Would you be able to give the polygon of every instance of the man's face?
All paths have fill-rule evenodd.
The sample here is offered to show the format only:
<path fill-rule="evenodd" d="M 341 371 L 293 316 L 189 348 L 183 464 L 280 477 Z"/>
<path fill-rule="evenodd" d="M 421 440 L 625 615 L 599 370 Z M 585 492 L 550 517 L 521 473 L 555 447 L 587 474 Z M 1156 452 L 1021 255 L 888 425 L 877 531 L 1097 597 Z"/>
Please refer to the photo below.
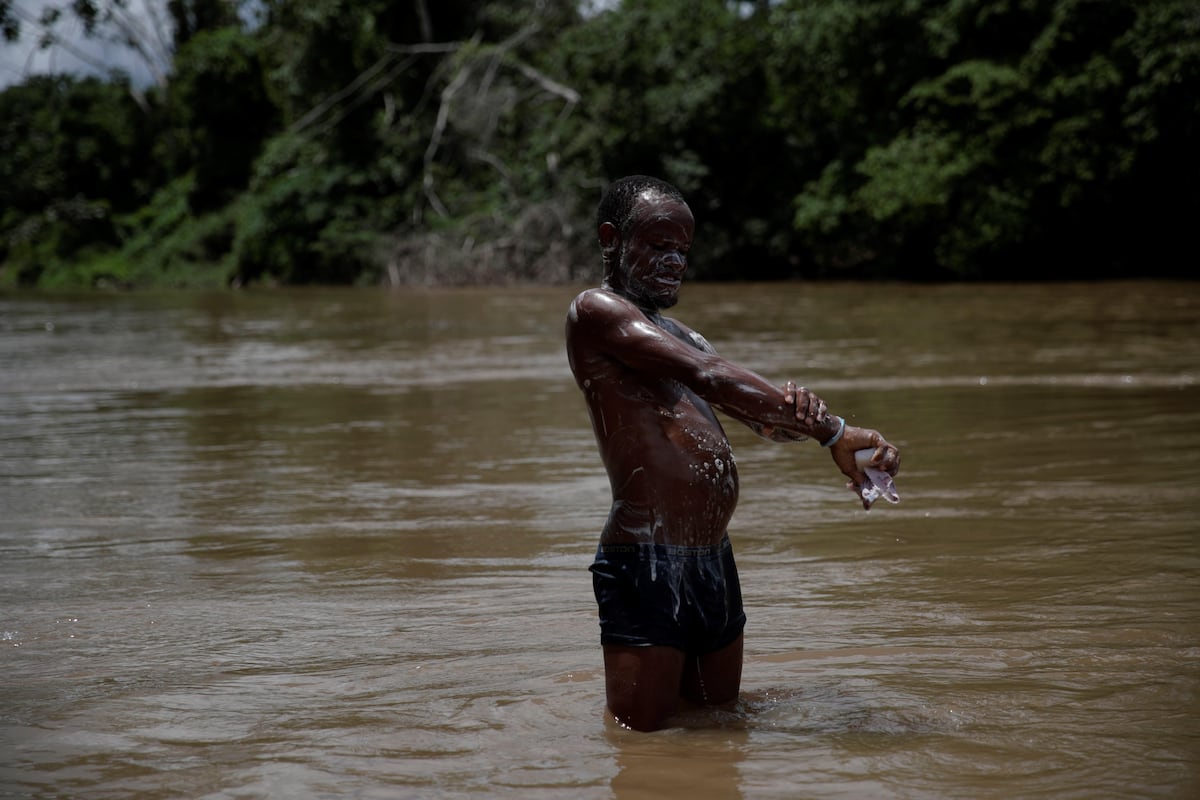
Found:
<path fill-rule="evenodd" d="M 680 285 L 687 266 L 687 254 L 691 247 L 694 230 L 694 219 L 687 205 L 655 193 L 642 194 L 635 206 L 629 232 L 624 238 L 618 268 L 625 291 L 640 305 L 661 309 L 669 308 L 677 302 Z"/>

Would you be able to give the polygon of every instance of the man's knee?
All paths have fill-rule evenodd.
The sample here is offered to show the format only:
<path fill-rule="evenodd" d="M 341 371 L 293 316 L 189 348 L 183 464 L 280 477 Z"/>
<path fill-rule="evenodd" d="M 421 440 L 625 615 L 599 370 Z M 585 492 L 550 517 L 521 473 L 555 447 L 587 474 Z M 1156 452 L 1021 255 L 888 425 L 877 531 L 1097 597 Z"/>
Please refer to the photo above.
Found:
<path fill-rule="evenodd" d="M 641 703 L 629 701 L 609 704 L 609 709 L 618 723 L 624 727 L 639 732 L 650 732 L 659 730 L 665 726 L 666 721 L 675 706 L 664 707 L 656 703 Z"/>

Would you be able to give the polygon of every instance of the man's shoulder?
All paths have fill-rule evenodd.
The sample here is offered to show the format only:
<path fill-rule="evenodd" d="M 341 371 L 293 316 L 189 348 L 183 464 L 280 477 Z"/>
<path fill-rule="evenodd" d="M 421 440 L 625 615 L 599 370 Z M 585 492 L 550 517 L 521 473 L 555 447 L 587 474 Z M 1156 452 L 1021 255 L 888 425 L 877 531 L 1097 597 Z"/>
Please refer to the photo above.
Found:
<path fill-rule="evenodd" d="M 631 301 L 603 288 L 598 287 L 585 290 L 576 296 L 569 307 L 568 320 L 573 324 L 583 321 L 598 319 L 610 319 L 616 316 L 626 317 L 635 313 L 640 313 Z"/>

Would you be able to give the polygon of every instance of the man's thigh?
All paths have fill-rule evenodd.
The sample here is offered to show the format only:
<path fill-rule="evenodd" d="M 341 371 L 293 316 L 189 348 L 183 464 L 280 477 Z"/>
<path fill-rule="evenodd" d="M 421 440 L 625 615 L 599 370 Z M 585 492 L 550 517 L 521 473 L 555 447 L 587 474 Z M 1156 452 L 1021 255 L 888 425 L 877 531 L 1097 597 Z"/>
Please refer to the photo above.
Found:
<path fill-rule="evenodd" d="M 665 720 L 677 707 L 686 658 L 682 651 L 671 647 L 603 645 L 606 680 L 606 695 L 609 709 L 621 723 L 636 730 L 648 731 L 660 728 Z"/>
<path fill-rule="evenodd" d="M 744 636 L 740 634 L 734 641 L 720 650 L 697 657 L 686 658 L 681 683 L 681 694 L 687 700 L 698 705 L 719 705 L 734 701 L 738 696 L 742 671 Z"/>

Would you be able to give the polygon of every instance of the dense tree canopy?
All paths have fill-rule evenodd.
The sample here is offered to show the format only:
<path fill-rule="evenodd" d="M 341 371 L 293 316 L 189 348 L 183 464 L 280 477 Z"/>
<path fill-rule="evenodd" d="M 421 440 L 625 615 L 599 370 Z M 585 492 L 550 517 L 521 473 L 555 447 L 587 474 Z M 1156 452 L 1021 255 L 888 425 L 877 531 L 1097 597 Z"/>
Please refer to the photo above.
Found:
<path fill-rule="evenodd" d="M 65 0 L 34 20 L 13 0 L 0 0 L 0 30 L 13 46 L 60 46 L 63 20 L 78 20 L 91 35 L 121 42 L 148 64 L 151 85 L 131 85 L 127 77 L 34 76 L 0 92 L 0 285 L 185 285 L 573 280 L 594 272 L 592 211 L 604 182 L 632 172 L 659 175 L 681 186 L 698 219 L 694 273 L 709 279 L 864 277 L 931 279 L 1191 275 L 1190 225 L 1200 214 L 1200 7 L 1192 0 L 757 0 L 628 0 L 597 12 L 577 0 L 267 0 L 160 0 L 142 20 L 125 0 Z"/>

